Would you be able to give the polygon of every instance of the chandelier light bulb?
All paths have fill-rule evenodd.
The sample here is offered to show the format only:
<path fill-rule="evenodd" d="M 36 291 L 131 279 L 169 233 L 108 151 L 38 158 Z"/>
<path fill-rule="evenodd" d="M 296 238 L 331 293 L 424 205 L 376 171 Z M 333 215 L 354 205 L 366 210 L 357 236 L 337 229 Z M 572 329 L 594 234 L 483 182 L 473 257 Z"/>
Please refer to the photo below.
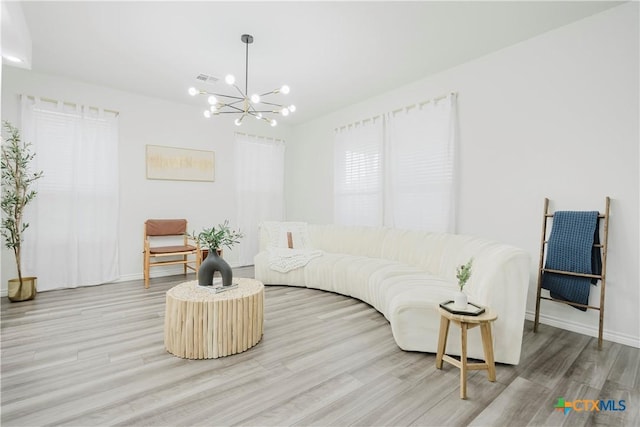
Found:
<path fill-rule="evenodd" d="M 296 107 L 272 100 L 271 96 L 279 94 L 288 95 L 291 88 L 286 84 L 267 92 L 248 93 L 249 81 L 249 46 L 255 41 L 251 34 L 243 34 L 240 38 L 245 47 L 245 73 L 243 82 L 241 87 L 233 74 L 227 74 L 224 78 L 225 83 L 233 87 L 232 93 L 226 94 L 221 91 L 216 91 L 194 87 L 188 87 L 189 96 L 203 95 L 207 101 L 206 110 L 202 112 L 206 119 L 223 114 L 231 114 L 238 118 L 234 120 L 235 126 L 240 126 L 246 116 L 252 116 L 267 123 L 274 128 L 279 123 L 272 117 L 285 117 L 296 112 Z M 201 73 L 195 78 L 201 82 L 215 81 L 219 79 Z"/>

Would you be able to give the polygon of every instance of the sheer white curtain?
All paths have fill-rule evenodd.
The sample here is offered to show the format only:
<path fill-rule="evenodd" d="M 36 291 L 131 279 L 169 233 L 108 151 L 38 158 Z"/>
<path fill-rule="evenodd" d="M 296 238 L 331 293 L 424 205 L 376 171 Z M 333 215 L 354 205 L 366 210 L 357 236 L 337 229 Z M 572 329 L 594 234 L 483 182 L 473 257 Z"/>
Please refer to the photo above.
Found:
<path fill-rule="evenodd" d="M 455 175 L 456 123 L 456 94 L 440 98 L 337 129 L 335 136 L 334 189 L 334 221 L 339 224 L 373 226 L 383 225 L 402 229 L 419 229 L 437 232 L 454 232 L 456 196 Z"/>
<path fill-rule="evenodd" d="M 32 144 L 36 154 L 34 168 L 44 172 L 44 177 L 37 182 L 37 196 L 27 214 L 26 220 L 30 225 L 24 244 L 24 259 L 26 271 L 38 276 L 38 290 L 45 290 L 95 285 L 115 280 L 119 277 L 118 242 L 118 127 L 117 114 L 94 108 L 21 96 L 23 138 Z"/>
<path fill-rule="evenodd" d="M 236 180 L 238 225 L 244 235 L 238 246 L 240 265 L 252 265 L 254 256 L 258 253 L 258 225 L 264 221 L 278 221 L 284 219 L 284 161 L 285 145 L 284 141 L 239 133 L 235 134 L 236 163 Z"/>
<path fill-rule="evenodd" d="M 451 94 L 446 97 L 387 114 L 386 128 L 387 132 L 386 139 L 387 166 L 385 200 L 385 225 L 398 228 L 427 230 L 437 232 L 455 232 L 455 190 L 454 169 L 456 130 L 455 94 Z"/>
<path fill-rule="evenodd" d="M 334 220 L 337 224 L 375 226 L 382 225 L 383 179 L 383 117 L 378 117 L 336 129 L 335 140 L 334 181 Z"/>

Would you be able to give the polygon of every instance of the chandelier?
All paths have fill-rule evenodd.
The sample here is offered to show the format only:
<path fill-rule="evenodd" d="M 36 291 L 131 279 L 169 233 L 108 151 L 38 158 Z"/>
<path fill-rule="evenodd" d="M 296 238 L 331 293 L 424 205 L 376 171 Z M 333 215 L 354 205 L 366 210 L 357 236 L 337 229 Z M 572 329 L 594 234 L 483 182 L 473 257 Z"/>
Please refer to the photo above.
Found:
<path fill-rule="evenodd" d="M 208 96 L 207 100 L 210 107 L 204 111 L 204 116 L 210 119 L 212 115 L 227 114 L 238 114 L 241 116 L 235 119 L 235 124 L 239 127 L 247 116 L 251 116 L 259 120 L 264 120 L 272 126 L 277 126 L 277 120 L 265 114 L 287 116 L 295 111 L 296 107 L 292 105 L 287 106 L 264 99 L 272 95 L 281 93 L 285 95 L 289 93 L 289 87 L 284 85 L 277 89 L 261 94 L 255 93 L 249 96 L 248 87 L 248 52 L 249 44 L 253 43 L 253 36 L 248 34 L 243 34 L 240 39 L 246 45 L 245 68 L 245 87 L 243 92 L 237 84 L 234 76 L 230 74 L 225 77 L 225 82 L 237 90 L 238 95 L 230 95 L 218 93 L 214 93 L 193 87 L 189 88 L 188 92 L 191 96 L 202 95 Z"/>

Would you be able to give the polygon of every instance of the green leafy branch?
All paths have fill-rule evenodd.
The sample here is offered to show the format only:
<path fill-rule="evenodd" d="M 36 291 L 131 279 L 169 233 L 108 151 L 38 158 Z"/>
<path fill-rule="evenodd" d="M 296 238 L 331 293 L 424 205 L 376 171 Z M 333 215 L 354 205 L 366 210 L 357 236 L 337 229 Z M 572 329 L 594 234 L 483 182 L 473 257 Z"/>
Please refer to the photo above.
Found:
<path fill-rule="evenodd" d="M 458 284 L 461 292 L 471 276 L 472 272 L 473 257 L 465 264 L 457 267 L 456 272 L 457 272 L 456 277 L 458 280 Z"/>
<path fill-rule="evenodd" d="M 197 241 L 203 248 L 212 249 L 220 249 L 224 246 L 230 249 L 233 245 L 237 244 L 244 235 L 240 230 L 234 230 L 229 227 L 229 221 L 225 220 L 223 224 L 219 224 L 218 227 L 204 228 L 200 233 L 196 234 L 195 230 L 190 237 Z"/>

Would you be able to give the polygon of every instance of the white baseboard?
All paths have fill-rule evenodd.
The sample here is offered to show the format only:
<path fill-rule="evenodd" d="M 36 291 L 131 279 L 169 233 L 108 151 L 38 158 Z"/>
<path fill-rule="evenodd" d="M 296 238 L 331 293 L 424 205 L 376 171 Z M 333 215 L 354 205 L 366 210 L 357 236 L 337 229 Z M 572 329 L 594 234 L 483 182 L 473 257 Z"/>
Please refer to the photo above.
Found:
<path fill-rule="evenodd" d="M 150 278 L 164 277 L 169 276 L 183 274 L 183 269 L 180 267 L 166 267 L 164 268 L 154 268 L 150 270 Z M 144 272 L 139 272 L 137 273 L 132 273 L 128 274 L 120 275 L 119 279 L 116 280 L 112 283 L 117 283 L 144 279 Z M 192 272 L 189 269 L 188 272 Z"/>
<path fill-rule="evenodd" d="M 567 319 L 546 315 L 540 313 L 540 323 L 589 336 L 598 338 L 598 331 L 597 326 L 593 327 L 581 323 L 569 321 Z M 635 337 L 631 335 L 620 333 L 603 328 L 603 339 L 625 345 L 637 348 L 640 348 L 640 337 Z M 535 311 L 527 311 L 525 314 L 525 318 L 531 321 L 535 321 Z"/>

